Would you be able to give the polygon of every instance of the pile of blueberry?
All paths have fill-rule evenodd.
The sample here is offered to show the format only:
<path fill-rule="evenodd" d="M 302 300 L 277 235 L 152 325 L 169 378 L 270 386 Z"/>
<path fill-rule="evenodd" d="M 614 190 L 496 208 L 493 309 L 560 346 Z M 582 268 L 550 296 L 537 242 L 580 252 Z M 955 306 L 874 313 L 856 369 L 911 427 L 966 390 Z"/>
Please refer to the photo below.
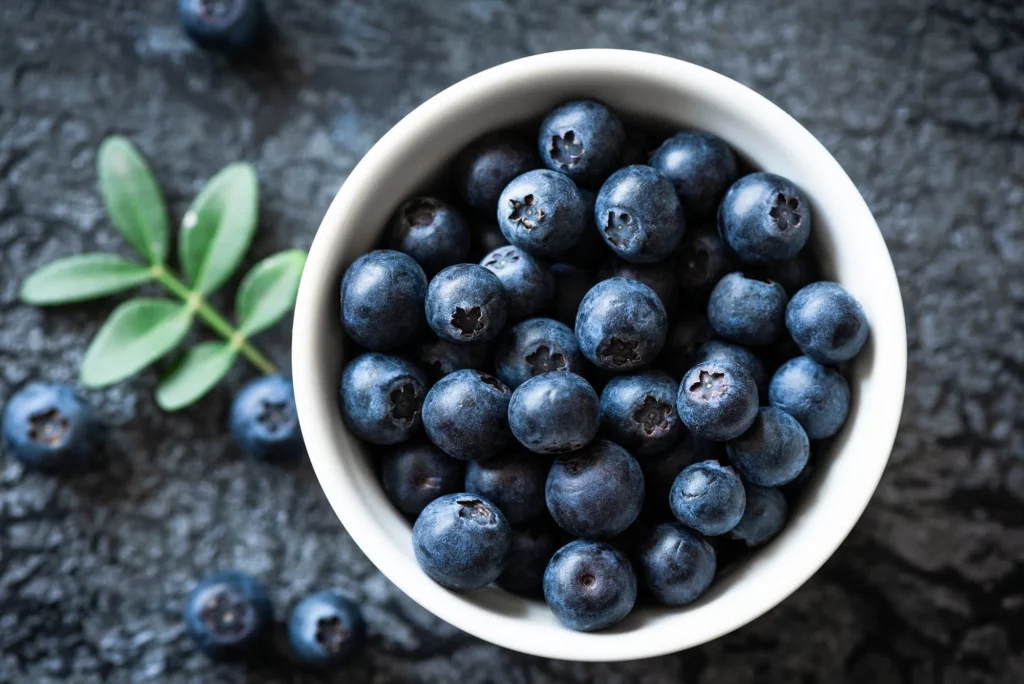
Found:
<path fill-rule="evenodd" d="M 341 283 L 341 317 L 345 332 L 359 349 L 343 370 L 340 386 L 341 412 L 352 433 L 383 450 L 379 458 L 382 487 L 395 506 L 414 520 L 414 552 L 425 574 L 451 590 L 476 589 L 495 582 L 508 591 L 543 596 L 559 620 L 572 629 L 599 630 L 621 621 L 640 595 L 673 607 L 693 602 L 710 586 L 722 555 L 768 542 L 787 519 L 787 499 L 808 477 L 811 443 L 838 433 L 850 408 L 850 388 L 841 371 L 864 345 L 869 328 L 860 304 L 837 283 L 815 282 L 816 266 L 805 247 L 812 230 L 811 206 L 801 190 L 782 176 L 745 169 L 726 142 L 705 132 L 679 132 L 649 153 L 651 133 L 627 128 L 603 103 L 583 99 L 558 106 L 531 133 L 513 129 L 487 135 L 462 152 L 446 180 L 455 191 L 408 199 L 397 211 L 387 234 L 387 247 L 363 255 L 348 268 Z"/>

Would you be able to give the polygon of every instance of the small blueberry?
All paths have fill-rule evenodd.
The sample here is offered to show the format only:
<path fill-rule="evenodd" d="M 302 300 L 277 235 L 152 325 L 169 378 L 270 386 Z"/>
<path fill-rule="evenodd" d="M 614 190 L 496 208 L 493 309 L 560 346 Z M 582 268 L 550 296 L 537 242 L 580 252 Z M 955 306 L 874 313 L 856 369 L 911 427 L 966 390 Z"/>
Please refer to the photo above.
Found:
<path fill-rule="evenodd" d="M 280 375 L 273 375 L 258 378 L 246 384 L 236 396 L 231 406 L 230 425 L 231 434 L 241 450 L 247 457 L 262 461 L 278 461 L 294 457 L 305 450 L 296 410 L 292 381 Z"/>
<path fill-rule="evenodd" d="M 622 372 L 634 370 L 650 364 L 661 350 L 665 342 L 668 325 L 667 314 L 661 301 L 651 288 L 637 281 L 624 278 L 613 278 L 599 282 L 587 293 L 579 307 L 575 327 L 575 331 L 582 354 L 598 367 L 611 371 Z"/>
<path fill-rule="evenodd" d="M 619 622 L 627 616 L 636 601 L 637 587 L 636 576 L 626 555 L 608 543 L 588 540 L 575 540 L 556 551 L 544 572 L 543 587 L 545 600 L 558 620 L 567 627 L 579 631 L 595 631 L 607 628 Z"/>
<path fill-rule="evenodd" d="M 432 444 L 417 442 L 397 446 L 382 458 L 380 475 L 382 487 L 389 500 L 402 512 L 411 515 L 418 515 L 426 505 L 440 496 L 460 492 L 463 488 L 465 473 L 465 463 L 446 454 Z"/>
<path fill-rule="evenodd" d="M 493 340 L 505 325 L 508 312 L 508 300 L 502 281 L 488 269 L 474 264 L 459 264 L 444 269 L 431 280 L 426 291 L 425 306 L 427 321 L 433 331 L 442 339 L 457 343 L 470 343 Z"/>
<path fill-rule="evenodd" d="M 426 274 L 433 274 L 446 267 L 466 261 L 470 251 L 470 230 L 463 216 L 452 207 L 438 199 L 430 197 L 415 197 L 403 203 L 392 219 L 389 237 L 389 247 L 407 254 L 420 264 Z"/>
<path fill-rule="evenodd" d="M 731 463 L 746 480 L 756 485 L 774 487 L 789 483 L 804 470 L 810 455 L 810 444 L 806 433 L 796 419 L 781 409 L 774 407 L 761 407 L 750 429 L 725 445 Z"/>
<path fill-rule="evenodd" d="M 508 298 L 508 322 L 520 321 L 539 314 L 550 307 L 554 297 L 554 278 L 548 266 L 520 248 L 512 246 L 505 246 L 494 250 L 483 258 L 480 263 L 485 268 L 491 271 L 501 280 Z"/>
<path fill-rule="evenodd" d="M 288 622 L 288 637 L 292 649 L 300 663 L 308 667 L 324 670 L 340 666 L 352 660 L 361 650 L 366 638 L 364 620 L 357 604 L 335 592 L 328 591 L 315 593 L 304 598 L 293 609 Z"/>
<path fill-rule="evenodd" d="M 557 371 L 542 374 L 527 380 L 514 391 L 508 406 L 508 421 L 512 432 L 519 442 L 535 453 L 548 454 L 565 453 L 583 448 L 595 437 L 600 426 L 600 401 L 597 394 L 588 382 L 577 374 L 566 371 Z"/>
<path fill-rule="evenodd" d="M 267 19 L 262 0 L 178 0 L 178 14 L 180 23 L 188 36 L 200 47 L 233 55 L 250 50 L 261 45 L 267 34 Z"/>
<path fill-rule="evenodd" d="M 376 353 L 366 353 L 352 360 L 344 369 L 340 389 L 342 413 L 346 422 L 357 436 L 374 444 L 387 445 L 399 443 L 413 435 L 421 425 L 421 411 L 428 384 L 426 378 L 420 369 L 404 358 Z"/>
<path fill-rule="evenodd" d="M 728 144 L 713 134 L 702 132 L 680 132 L 668 139 L 650 155 L 649 164 L 664 176 L 671 181 L 683 205 L 686 215 L 696 217 L 713 213 L 717 208 L 719 202 L 738 175 L 736 158 Z"/>
<path fill-rule="evenodd" d="M 267 643 L 273 629 L 273 611 L 269 596 L 264 586 L 252 577 L 237 571 L 219 571 L 208 576 L 189 595 L 185 605 L 184 618 L 186 630 L 199 649 L 214 660 L 229 660 L 251 654 Z"/>
<path fill-rule="evenodd" d="M 644 456 L 663 452 L 671 448 L 686 430 L 679 418 L 675 404 L 679 384 L 664 372 L 652 370 L 633 374 L 613 377 L 604 388 L 601 394 L 602 426 L 606 435 L 635 454 Z"/>
<path fill-rule="evenodd" d="M 742 366 L 729 361 L 703 360 L 688 371 L 680 384 L 677 399 L 677 410 L 681 419 L 694 434 L 705 439 L 716 441 L 726 441 L 739 436 L 748 429 L 756 417 L 758 406 L 757 388 L 752 377 Z"/>
<path fill-rule="evenodd" d="M 502 191 L 514 178 L 541 166 L 535 147 L 525 136 L 516 131 L 505 130 L 488 134 L 475 141 L 460 154 L 455 165 L 456 184 L 461 197 L 475 212 L 492 217 Z"/>
<path fill-rule="evenodd" d="M 511 525 L 518 525 L 536 519 L 546 512 L 544 489 L 550 465 L 549 459 L 538 456 L 524 449 L 518 449 L 481 461 L 474 461 L 467 465 L 464 490 L 478 495 L 492 502 L 503 512 Z"/>
<path fill-rule="evenodd" d="M 803 353 L 819 363 L 832 365 L 852 359 L 862 348 L 868 336 L 869 328 L 865 314 L 859 302 L 837 283 L 822 281 L 810 284 L 796 293 L 786 310 L 785 321 L 790 334 Z"/>
<path fill-rule="evenodd" d="M 759 172 L 743 176 L 730 187 L 719 207 L 718 226 L 720 235 L 741 261 L 750 264 L 763 264 L 782 262 L 794 258 L 807 242 L 811 230 L 812 220 L 809 203 L 806 197 L 792 182 L 775 174 Z"/>
<path fill-rule="evenodd" d="M 625 131 L 619 118 L 605 104 L 592 100 L 577 100 L 568 102 L 554 109 L 541 123 L 538 141 L 538 148 L 542 161 L 548 168 L 565 174 L 578 184 L 588 186 L 600 184 L 621 162 L 625 140 Z"/>
<path fill-rule="evenodd" d="M 450 456 L 463 460 L 482 460 L 495 455 L 509 440 L 508 411 L 512 391 L 495 377 L 478 371 L 466 369 L 449 374 L 433 385 L 427 394 L 422 407 L 422 420 L 426 433 L 432 442 Z"/>
<path fill-rule="evenodd" d="M 714 578 L 716 567 L 716 555 L 712 546 L 698 535 L 677 523 L 665 522 L 655 527 L 641 545 L 636 555 L 639 573 L 643 582 L 655 599 L 668 606 L 682 606 L 693 602 L 707 590 Z"/>
<path fill-rule="evenodd" d="M 502 192 L 497 207 L 497 220 L 503 234 L 510 243 L 538 256 L 552 257 L 566 251 L 574 245 L 589 226 L 587 207 L 580 192 L 570 179 L 564 175 L 550 170 L 535 170 L 522 174 L 511 181 Z"/>
<path fill-rule="evenodd" d="M 620 257 L 632 263 L 652 263 L 668 257 L 682 240 L 686 226 L 683 210 L 671 182 L 649 166 L 633 165 L 618 170 L 605 181 L 599 192 L 594 209 L 595 219 L 606 243 Z"/>
<path fill-rule="evenodd" d="M 809 439 L 816 440 L 833 436 L 843 427 L 850 409 L 850 390 L 847 382 L 838 372 L 820 365 L 805 355 L 787 361 L 777 369 L 769 384 L 769 403 L 792 415 L 803 427 Z"/>
<path fill-rule="evenodd" d="M 787 298 L 784 288 L 777 283 L 749 277 L 741 273 L 730 273 L 722 278 L 712 291 L 708 304 L 707 315 L 711 327 L 721 336 L 731 341 L 748 346 L 765 346 L 777 340 L 785 330 L 785 322 Z"/>
<path fill-rule="evenodd" d="M 604 280 L 615 277 L 631 279 L 648 286 L 654 291 L 663 305 L 668 315 L 672 317 L 677 308 L 679 299 L 679 285 L 674 274 L 672 266 L 666 261 L 650 264 L 633 264 L 614 257 L 604 263 L 598 274 L 598 280 Z"/>
<path fill-rule="evenodd" d="M 359 345 L 373 351 L 388 351 L 407 343 L 422 327 L 424 300 L 427 289 L 427 279 L 422 269 L 409 255 L 393 250 L 375 250 L 357 259 L 346 271 L 341 286 L 341 317 L 345 332 Z"/>
<path fill-rule="evenodd" d="M 72 388 L 61 383 L 29 383 L 10 397 L 3 411 L 2 429 L 3 443 L 7 450 L 27 468 L 50 472 L 72 472 L 82 470 L 90 464 L 103 439 L 103 431 L 90 406 L 76 395 Z"/>
<path fill-rule="evenodd" d="M 506 330 L 498 340 L 495 349 L 495 367 L 498 378 L 512 389 L 519 387 L 526 380 L 546 372 L 567 371 L 582 375 L 584 368 L 584 360 L 572 330 L 564 324 L 548 318 L 534 318 L 522 322 Z"/>
<path fill-rule="evenodd" d="M 724 534 L 734 528 L 742 518 L 745 507 L 745 495 L 742 481 L 733 468 L 721 465 L 715 461 L 703 461 L 686 467 L 675 479 L 670 494 L 670 507 L 674 516 L 683 524 L 707 536 L 716 536 Z"/>

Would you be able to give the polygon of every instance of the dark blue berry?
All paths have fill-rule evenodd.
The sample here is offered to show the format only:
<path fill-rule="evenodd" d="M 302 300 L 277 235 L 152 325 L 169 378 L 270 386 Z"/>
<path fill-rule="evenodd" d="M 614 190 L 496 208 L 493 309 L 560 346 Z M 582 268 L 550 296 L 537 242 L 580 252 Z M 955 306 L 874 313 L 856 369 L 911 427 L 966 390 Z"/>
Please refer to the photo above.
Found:
<path fill-rule="evenodd" d="M 513 322 L 527 319 L 549 309 L 554 297 L 554 279 L 548 266 L 520 248 L 512 246 L 505 246 L 497 249 L 486 255 L 481 261 L 481 265 L 495 274 L 502 281 L 508 300 L 508 321 Z"/>
<path fill-rule="evenodd" d="M 398 210 L 392 220 L 389 236 L 389 246 L 410 256 L 430 275 L 448 266 L 466 261 L 470 251 L 470 230 L 463 216 L 453 208 L 440 200 L 429 197 L 415 197 L 405 202 Z"/>
<path fill-rule="evenodd" d="M 484 136 L 473 143 L 462 152 L 456 162 L 455 171 L 458 190 L 463 199 L 473 210 L 488 216 L 492 216 L 502 191 L 513 179 L 528 171 L 539 168 L 541 164 L 532 142 L 517 131 L 498 131 Z"/>
<path fill-rule="evenodd" d="M 785 362 L 774 374 L 769 384 L 769 403 L 792 415 L 802 426 L 811 440 L 825 439 L 837 433 L 845 423 L 850 407 L 850 390 L 847 381 L 837 372 L 821 365 L 806 356 L 801 356 Z"/>
<path fill-rule="evenodd" d="M 526 381 L 514 390 L 508 409 L 508 419 L 511 430 L 519 442 L 535 453 L 555 454 L 578 450 L 590 443 L 600 427 L 600 403 L 598 395 L 586 380 L 574 373 L 566 371 L 558 371 L 541 374 Z"/>
<path fill-rule="evenodd" d="M 686 233 L 670 260 L 681 291 L 685 296 L 695 299 L 703 299 L 707 297 L 717 282 L 727 273 L 735 269 L 735 264 L 715 229 L 704 226 L 693 228 L 688 226 Z"/>
<path fill-rule="evenodd" d="M 671 183 L 649 166 L 633 165 L 618 170 L 602 185 L 594 209 L 596 222 L 606 243 L 618 256 L 632 263 L 652 263 L 668 257 L 681 241 L 685 231 L 685 221 L 682 207 Z"/>
<path fill-rule="evenodd" d="M 610 538 L 624 531 L 639 515 L 644 499 L 644 478 L 639 463 L 629 452 L 615 443 L 600 438 L 583 450 L 559 456 L 552 466 L 547 478 L 545 494 L 548 509 L 556 523 L 570 534 L 587 538 Z"/>
<path fill-rule="evenodd" d="M 669 327 L 665 344 L 658 363 L 674 377 L 680 378 L 700 359 L 699 350 L 707 342 L 711 340 L 714 335 L 703 310 L 686 310 L 679 313 Z"/>
<path fill-rule="evenodd" d="M 545 570 L 551 558 L 559 546 L 559 531 L 545 518 L 521 527 L 513 528 L 510 557 L 508 565 L 497 581 L 498 585 L 508 591 L 522 595 L 533 596 L 539 593 L 542 587 Z"/>
<path fill-rule="evenodd" d="M 757 388 L 751 375 L 741 366 L 729 361 L 703 360 L 687 372 L 680 385 L 677 397 L 677 411 L 684 424 L 699 437 L 715 441 L 726 441 L 739 436 L 749 428 L 757 414 L 758 402 Z"/>
<path fill-rule="evenodd" d="M 674 516 L 686 526 L 708 536 L 722 535 L 734 528 L 742 518 L 745 507 L 745 496 L 743 484 L 733 468 L 722 465 L 715 461 L 703 461 L 686 467 L 675 479 L 670 494 L 670 507 Z"/>
<path fill-rule="evenodd" d="M 187 35 L 198 45 L 204 48 L 230 54 L 236 54 L 250 50 L 261 45 L 267 34 L 267 19 L 262 0 L 178 0 L 178 8 L 179 20 Z"/>
<path fill-rule="evenodd" d="M 804 248 L 795 257 L 787 261 L 768 265 L 762 269 L 765 278 L 777 282 L 783 286 L 790 298 L 799 290 L 815 281 L 819 280 L 819 271 L 817 262 L 809 248 Z"/>
<path fill-rule="evenodd" d="M 469 343 L 493 340 L 505 325 L 508 312 L 508 300 L 502 281 L 488 269 L 474 264 L 459 264 L 444 269 L 431 280 L 426 291 L 425 306 L 427 321 L 431 328 L 440 338 L 457 343 Z"/>
<path fill-rule="evenodd" d="M 681 132 L 668 139 L 650 155 L 649 164 L 664 176 L 671 181 L 683 205 L 686 215 L 696 217 L 713 213 L 727 190 L 737 178 L 738 173 L 735 155 L 726 142 L 710 133 L 698 132 Z"/>
<path fill-rule="evenodd" d="M 621 162 L 625 140 L 625 131 L 619 118 L 605 104 L 592 100 L 578 100 L 568 102 L 554 109 L 541 123 L 538 146 L 542 161 L 548 168 L 565 174 L 580 185 L 593 186 L 601 183 Z"/>
<path fill-rule="evenodd" d="M 688 466 L 702 461 L 724 459 L 725 455 L 724 446 L 720 443 L 701 439 L 686 431 L 684 435 L 670 451 L 638 459 L 644 474 L 645 482 L 645 510 L 666 519 L 670 513 L 670 491 L 678 475 Z"/>
<path fill-rule="evenodd" d="M 467 466 L 464 489 L 494 503 L 505 515 L 510 524 L 517 525 L 536 519 L 546 511 L 544 488 L 550 464 L 549 460 L 524 450 L 517 449 L 482 461 L 474 461 Z"/>
<path fill-rule="evenodd" d="M 471 260 L 478 261 L 497 248 L 508 245 L 508 243 L 497 224 L 490 222 L 485 223 L 478 223 L 472 227 L 471 232 L 472 236 L 471 241 L 472 246 L 471 251 Z M 489 217 L 493 222 L 493 216 Z"/>
<path fill-rule="evenodd" d="M 595 631 L 607 628 L 619 622 L 629 614 L 636 600 L 637 586 L 635 574 L 627 556 L 608 543 L 588 540 L 575 540 L 560 548 L 553 556 L 544 573 L 543 586 L 545 600 L 558 620 L 568 628 L 580 631 Z"/>
<path fill-rule="evenodd" d="M 742 519 L 731 531 L 729 537 L 745 542 L 748 547 L 763 545 L 776 536 L 785 524 L 788 508 L 784 495 L 778 489 L 758 486 L 745 482 L 746 506 Z"/>
<path fill-rule="evenodd" d="M 205 578 L 189 595 L 184 610 L 184 619 L 186 630 L 199 649 L 214 660 L 229 660 L 252 654 L 267 643 L 273 628 L 273 613 L 270 598 L 264 586 L 252 577 L 237 571 L 218 571 Z"/>
<path fill-rule="evenodd" d="M 785 322 L 787 298 L 784 288 L 777 283 L 749 277 L 741 273 L 730 273 L 722 278 L 712 291 L 708 304 L 707 315 L 709 323 L 716 333 L 731 341 L 750 346 L 764 346 L 776 341 L 785 330 Z"/>
<path fill-rule="evenodd" d="M 655 292 L 670 317 L 674 314 L 677 308 L 679 296 L 679 286 L 674 274 L 672 266 L 666 261 L 650 264 L 633 264 L 614 257 L 604 263 L 598 274 L 598 280 L 604 280 L 615 277 L 631 279 L 648 286 Z"/>
<path fill-rule="evenodd" d="M 586 294 L 595 285 L 595 278 L 590 272 L 567 263 L 555 263 L 550 267 L 555 280 L 555 296 L 553 310 L 553 315 L 555 319 L 571 327 L 575 325 L 579 305 Z"/>
<path fill-rule="evenodd" d="M 423 342 L 416 347 L 414 355 L 432 381 L 435 382 L 445 376 L 458 370 L 468 369 L 483 370 L 488 362 L 491 346 L 487 343 L 465 344 L 457 344 L 432 336 L 429 340 Z"/>
<path fill-rule="evenodd" d="M 538 256 L 555 256 L 567 250 L 577 242 L 589 224 L 587 207 L 580 192 L 567 176 L 549 170 L 534 170 L 521 175 L 511 181 L 501 194 L 497 207 L 497 220 L 503 234 L 510 243 Z"/>
<path fill-rule="evenodd" d="M 308 667 L 319 669 L 333 668 L 349 662 L 359 653 L 365 641 L 366 628 L 360 609 L 356 603 L 334 592 L 327 591 L 313 594 L 302 599 L 293 609 L 288 624 L 288 636 L 291 647 L 299 662 Z"/>
<path fill-rule="evenodd" d="M 716 340 L 712 340 L 703 344 L 697 351 L 696 358 L 703 360 L 710 360 L 731 361 L 746 369 L 753 379 L 758 390 L 759 397 L 766 400 L 767 396 L 768 376 L 766 369 L 760 358 L 748 349 L 738 344 Z"/>
<path fill-rule="evenodd" d="M 716 571 L 716 555 L 714 549 L 697 534 L 674 522 L 664 522 L 654 528 L 641 545 L 637 552 L 639 573 L 647 589 L 655 599 L 668 606 L 682 606 L 693 602 L 703 594 L 711 584 Z"/>
<path fill-rule="evenodd" d="M 489 458 L 497 453 L 509 440 L 508 412 L 511 390 L 493 376 L 469 369 L 454 372 L 438 381 L 427 394 L 422 407 L 423 425 L 430 440 L 449 455 L 462 460 L 479 460 Z"/>
<path fill-rule="evenodd" d="M 650 364 L 662 349 L 666 339 L 668 324 L 666 311 L 661 301 L 651 288 L 634 280 L 623 278 L 612 278 L 600 282 L 589 291 L 579 306 L 575 326 L 575 332 L 583 355 L 597 366 L 606 370 L 621 372 L 631 371 Z"/>
<path fill-rule="evenodd" d="M 811 230 L 812 220 L 809 202 L 801 191 L 790 181 L 775 174 L 759 172 L 742 177 L 730 187 L 719 207 L 718 224 L 720 235 L 741 261 L 751 264 L 765 264 L 793 259 L 806 243 Z"/>
<path fill-rule="evenodd" d="M 509 561 L 511 546 L 511 528 L 504 515 L 493 503 L 473 494 L 460 493 L 443 496 L 428 504 L 418 517 L 413 528 L 413 541 L 415 556 L 421 568 L 431 579 L 449 589 L 460 590 L 479 589 L 496 580 L 505 569 Z"/>
<path fill-rule="evenodd" d="M 387 351 L 405 344 L 421 329 L 425 294 L 427 290 L 427 279 L 421 267 L 408 255 L 392 250 L 375 250 L 357 259 L 346 271 L 341 288 L 341 317 L 345 332 L 359 345 L 373 351 Z"/>
<path fill-rule="evenodd" d="M 868 336 L 869 328 L 865 314 L 859 302 L 837 283 L 823 281 L 810 284 L 796 293 L 786 310 L 785 321 L 790 334 L 803 353 L 819 363 L 832 365 L 852 359 L 862 348 Z"/>
<path fill-rule="evenodd" d="M 260 377 L 248 383 L 236 396 L 231 406 L 230 427 L 233 438 L 241 450 L 247 457 L 257 460 L 275 461 L 294 457 L 305 450 L 296 410 L 292 381 L 280 375 Z"/>
<path fill-rule="evenodd" d="M 759 411 L 752 426 L 741 436 L 727 443 L 726 448 L 731 463 L 746 480 L 760 486 L 776 487 L 790 482 L 797 477 L 807 464 L 810 454 L 810 444 L 806 433 L 795 418 L 777 407 L 762 407 Z"/>
<path fill-rule="evenodd" d="M 534 318 L 522 322 L 505 331 L 496 344 L 495 355 L 496 374 L 505 384 L 514 389 L 531 378 L 547 372 L 567 371 L 582 375 L 584 368 L 584 360 L 572 330 L 564 324 L 548 318 Z"/>
<path fill-rule="evenodd" d="M 90 406 L 78 397 L 71 387 L 56 383 L 30 383 L 10 397 L 3 411 L 2 435 L 5 448 L 27 468 L 50 472 L 72 472 L 82 470 L 90 464 L 103 439 L 103 431 Z"/>
<path fill-rule="evenodd" d="M 388 445 L 404 441 L 417 431 L 421 424 L 421 410 L 428 384 L 425 377 L 418 367 L 403 358 L 376 353 L 366 353 L 351 361 L 343 371 L 340 391 L 342 414 L 347 424 L 358 437 L 375 444 Z"/>
<path fill-rule="evenodd" d="M 613 377 L 604 388 L 601 395 L 602 425 L 606 435 L 629 450 L 632 454 L 645 455 L 660 453 L 670 449 L 685 431 L 674 406 L 679 384 L 664 372 L 651 370 L 635 374 Z"/>
<path fill-rule="evenodd" d="M 382 458 L 380 475 L 382 486 L 389 499 L 401 512 L 412 515 L 418 515 L 426 505 L 440 496 L 459 492 L 463 489 L 465 474 L 465 462 L 450 457 L 432 444 L 424 443 L 411 443 L 398 446 Z"/>
<path fill-rule="evenodd" d="M 591 272 L 597 270 L 600 266 L 611 254 L 594 221 L 594 209 L 597 193 L 589 189 L 578 188 L 584 202 L 586 214 L 586 226 L 576 243 L 558 257 L 564 261 Z"/>

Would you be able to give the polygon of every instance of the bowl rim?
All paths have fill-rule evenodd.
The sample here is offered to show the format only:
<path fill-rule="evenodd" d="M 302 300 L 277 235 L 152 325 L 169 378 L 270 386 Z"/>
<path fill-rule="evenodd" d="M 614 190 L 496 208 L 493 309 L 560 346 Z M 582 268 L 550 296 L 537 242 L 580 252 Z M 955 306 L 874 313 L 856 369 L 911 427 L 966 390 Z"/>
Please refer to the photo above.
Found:
<path fill-rule="evenodd" d="M 837 549 L 859 519 L 877 487 L 896 436 L 905 390 L 907 356 L 905 319 L 894 267 L 878 227 L 865 201 L 838 162 L 812 134 L 778 106 L 742 84 L 706 68 L 670 57 L 628 50 L 586 49 L 539 54 L 504 63 L 459 81 L 421 104 L 386 133 L 354 168 L 334 198 L 315 235 L 300 284 L 293 321 L 292 368 L 298 416 L 313 469 L 336 515 L 371 562 L 408 596 L 435 615 L 462 630 L 503 647 L 542 657 L 583 661 L 612 661 L 640 659 L 676 652 L 710 641 L 741 627 L 775 607 L 809 579 Z M 859 239 L 875 261 L 872 277 L 881 289 L 894 296 L 885 317 L 887 344 L 873 354 L 872 369 L 882 361 L 888 380 L 885 412 L 872 423 L 872 445 L 877 451 L 870 461 L 865 457 L 860 487 L 838 517 L 831 520 L 829 536 L 793 559 L 787 573 L 774 576 L 774 590 L 748 596 L 750 602 L 723 615 L 692 632 L 673 633 L 665 628 L 654 639 L 646 627 L 629 632 L 567 633 L 564 638 L 549 639 L 530 632 L 529 621 L 497 613 L 473 592 L 456 595 L 430 582 L 422 573 L 405 572 L 394 542 L 380 532 L 353 485 L 342 476 L 338 464 L 345 459 L 335 447 L 340 416 L 320 405 L 314 387 L 323 381 L 316 340 L 321 330 L 320 288 L 328 287 L 333 272 L 331 246 L 339 236 L 346 203 L 373 190 L 373 178 L 395 162 L 395 157 L 433 123 L 446 118 L 465 101 L 487 96 L 507 81 L 529 74 L 557 75 L 571 69 L 606 69 L 622 77 L 654 73 L 689 90 L 700 89 L 729 109 L 742 108 L 757 112 L 761 128 L 798 146 L 805 165 L 826 176 L 865 228 Z"/>

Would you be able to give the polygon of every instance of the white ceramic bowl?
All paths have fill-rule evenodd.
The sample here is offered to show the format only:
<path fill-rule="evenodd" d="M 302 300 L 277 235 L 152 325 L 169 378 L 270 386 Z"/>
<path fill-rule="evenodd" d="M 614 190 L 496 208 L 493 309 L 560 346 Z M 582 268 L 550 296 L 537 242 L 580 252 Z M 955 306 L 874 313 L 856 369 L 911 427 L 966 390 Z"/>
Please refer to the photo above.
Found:
<path fill-rule="evenodd" d="M 538 55 L 498 66 L 461 81 L 424 103 L 393 127 L 356 166 L 333 201 L 315 237 L 303 275 L 294 317 L 293 370 L 298 412 L 309 455 L 325 494 L 344 526 L 373 563 L 406 594 L 440 618 L 480 638 L 517 651 L 565 660 L 612 661 L 651 657 L 692 647 L 737 629 L 771 609 L 806 581 L 833 553 L 862 514 L 882 474 L 896 434 L 905 389 L 906 333 L 899 289 L 890 257 L 871 213 L 852 182 L 829 152 L 799 123 L 757 93 L 715 72 L 667 57 L 617 50 L 583 50 Z M 717 133 L 753 165 L 788 177 L 803 189 L 813 205 L 815 246 L 830 278 L 842 283 L 862 304 L 872 327 L 869 342 L 857 360 L 852 382 L 853 404 L 849 419 L 780 537 L 719 579 L 700 601 L 683 609 L 638 608 L 616 628 L 598 633 L 573 632 L 561 626 L 543 603 L 525 600 L 493 588 L 456 594 L 437 585 L 420 572 L 412 551 L 410 526 L 388 502 L 358 441 L 344 428 L 337 398 L 344 340 L 339 323 L 339 282 L 345 267 L 375 244 L 396 206 L 438 174 L 460 149 L 485 132 L 537 118 L 562 101 L 577 97 L 598 98 L 625 116 Z"/>

